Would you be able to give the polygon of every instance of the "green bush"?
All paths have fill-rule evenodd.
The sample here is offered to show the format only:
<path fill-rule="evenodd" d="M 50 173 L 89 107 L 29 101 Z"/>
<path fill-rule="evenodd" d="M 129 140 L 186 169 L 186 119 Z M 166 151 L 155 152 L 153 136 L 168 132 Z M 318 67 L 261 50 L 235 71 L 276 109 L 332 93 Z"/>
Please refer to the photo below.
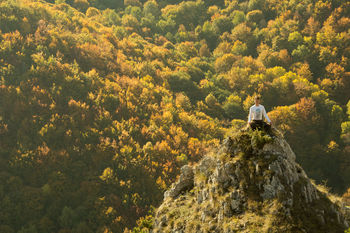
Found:
<path fill-rule="evenodd" d="M 251 142 L 252 146 L 257 148 L 262 149 L 265 144 L 273 141 L 273 139 L 263 131 L 257 130 L 256 130 L 252 132 Z"/>

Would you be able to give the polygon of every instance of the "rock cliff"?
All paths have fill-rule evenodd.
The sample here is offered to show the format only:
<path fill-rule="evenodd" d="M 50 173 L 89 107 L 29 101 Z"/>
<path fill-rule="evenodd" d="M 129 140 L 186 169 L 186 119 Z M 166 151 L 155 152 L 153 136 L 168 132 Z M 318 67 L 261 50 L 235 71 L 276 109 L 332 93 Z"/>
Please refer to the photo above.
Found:
<path fill-rule="evenodd" d="M 262 131 L 250 131 L 239 132 L 232 136 L 225 139 L 221 146 L 204 156 L 198 164 L 192 166 L 186 165 L 182 167 L 179 179 L 165 192 L 163 202 L 156 211 L 153 232 L 226 232 L 311 232 L 343 232 L 349 226 L 344 217 L 341 202 L 333 200 L 327 192 L 323 191 L 310 180 L 302 168 L 295 160 L 295 154 L 282 136 L 271 137 Z"/>

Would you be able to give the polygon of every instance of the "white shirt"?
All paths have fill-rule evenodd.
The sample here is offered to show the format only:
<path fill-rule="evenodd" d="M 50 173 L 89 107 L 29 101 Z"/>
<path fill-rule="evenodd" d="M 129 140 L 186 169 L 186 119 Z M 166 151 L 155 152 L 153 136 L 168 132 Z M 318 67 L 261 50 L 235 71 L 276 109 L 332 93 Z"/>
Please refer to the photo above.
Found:
<path fill-rule="evenodd" d="M 262 120 L 264 115 L 266 120 L 270 123 L 271 121 L 267 115 L 266 111 L 263 105 L 259 104 L 257 107 L 254 103 L 254 105 L 250 107 L 249 113 L 248 122 L 251 122 L 253 120 Z"/>

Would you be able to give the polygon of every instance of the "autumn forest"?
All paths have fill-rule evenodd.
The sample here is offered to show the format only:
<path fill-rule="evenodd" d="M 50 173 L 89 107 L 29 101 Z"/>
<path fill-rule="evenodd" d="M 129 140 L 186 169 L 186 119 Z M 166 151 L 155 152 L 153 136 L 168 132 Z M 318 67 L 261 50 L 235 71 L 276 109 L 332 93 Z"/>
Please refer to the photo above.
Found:
<path fill-rule="evenodd" d="M 169 0 L 0 0 L 0 232 L 15 233 L 73 233 L 143 232 L 151 227 L 153 211 L 162 201 L 164 191 L 176 180 L 182 165 L 198 161 L 207 151 L 216 146 L 227 136 L 246 125 L 249 108 L 253 103 L 254 94 L 259 94 L 274 126 L 282 132 L 297 155 L 297 160 L 316 183 L 323 184 L 350 204 L 350 90 L 350 2 L 339 0 L 201 0 L 191 1 Z"/>

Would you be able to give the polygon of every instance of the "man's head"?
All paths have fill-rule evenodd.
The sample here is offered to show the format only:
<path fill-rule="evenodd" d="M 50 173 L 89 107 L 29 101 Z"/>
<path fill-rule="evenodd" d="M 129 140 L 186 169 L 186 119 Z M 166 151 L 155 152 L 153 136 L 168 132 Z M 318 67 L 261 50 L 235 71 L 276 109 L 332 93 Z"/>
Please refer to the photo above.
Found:
<path fill-rule="evenodd" d="M 255 104 L 258 105 L 260 104 L 261 97 L 258 95 L 257 94 L 254 98 Z"/>

